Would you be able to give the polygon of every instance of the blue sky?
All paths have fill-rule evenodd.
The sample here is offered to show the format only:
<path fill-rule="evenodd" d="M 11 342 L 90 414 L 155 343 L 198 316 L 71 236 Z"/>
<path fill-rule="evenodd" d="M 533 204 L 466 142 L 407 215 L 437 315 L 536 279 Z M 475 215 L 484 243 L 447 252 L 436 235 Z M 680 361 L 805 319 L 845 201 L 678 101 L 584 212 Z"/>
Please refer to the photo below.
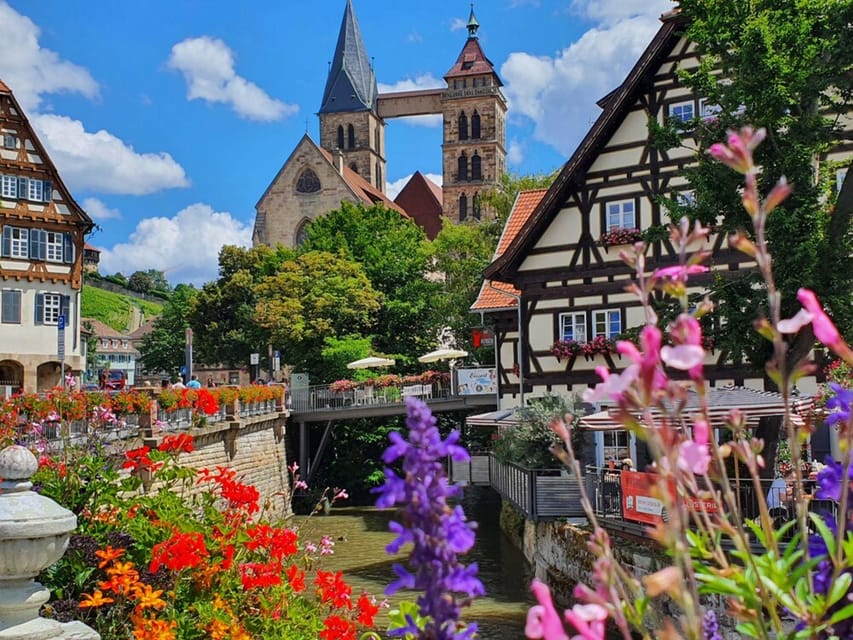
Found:
<path fill-rule="evenodd" d="M 202 283 L 216 278 L 218 249 L 224 244 L 250 245 L 256 203 L 306 129 L 317 140 L 318 109 L 346 0 L 145 0 L 141 2 L 106 0 L 0 0 L 0 78 L 13 90 L 72 193 L 100 227 L 88 240 L 102 250 L 101 273 L 163 269 L 171 282 Z M 508 169 L 519 174 L 551 172 L 565 162 L 599 112 L 595 101 L 617 86 L 659 26 L 658 15 L 674 6 L 671 0 L 481 0 L 475 3 L 481 43 L 502 79 L 508 103 Z M 354 0 L 355 12 L 382 91 L 438 87 L 464 44 L 470 3 L 457 0 Z M 440 123 L 434 116 L 387 122 L 387 178 L 392 196 L 416 169 L 440 182 Z"/>

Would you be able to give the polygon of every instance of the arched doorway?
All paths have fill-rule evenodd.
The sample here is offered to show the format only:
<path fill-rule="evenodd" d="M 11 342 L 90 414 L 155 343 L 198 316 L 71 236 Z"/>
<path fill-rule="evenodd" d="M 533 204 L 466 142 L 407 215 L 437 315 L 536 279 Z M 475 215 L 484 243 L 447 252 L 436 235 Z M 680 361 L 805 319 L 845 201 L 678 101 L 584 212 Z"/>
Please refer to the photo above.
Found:
<path fill-rule="evenodd" d="M 4 360 L 0 362 L 0 391 L 5 391 L 5 387 L 11 387 L 10 393 L 18 393 L 23 387 L 23 381 L 24 369 L 22 365 L 16 361 L 10 360 Z"/>
<path fill-rule="evenodd" d="M 56 361 L 51 361 L 40 364 L 36 370 L 37 385 L 36 392 L 45 392 L 61 385 L 61 370 L 60 363 Z"/>

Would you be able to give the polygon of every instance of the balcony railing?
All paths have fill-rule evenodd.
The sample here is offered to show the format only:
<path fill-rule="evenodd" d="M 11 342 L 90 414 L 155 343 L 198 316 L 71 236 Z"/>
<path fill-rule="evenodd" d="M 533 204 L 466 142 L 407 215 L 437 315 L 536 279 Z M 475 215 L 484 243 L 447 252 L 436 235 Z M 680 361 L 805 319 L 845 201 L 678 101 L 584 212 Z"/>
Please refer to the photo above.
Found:
<path fill-rule="evenodd" d="M 431 384 L 404 384 L 399 386 L 377 387 L 367 386 L 344 390 L 336 390 L 327 385 L 321 385 L 292 389 L 287 397 L 287 408 L 295 413 L 316 412 L 329 410 L 403 405 L 408 397 L 415 397 L 426 401 L 452 397 L 447 383 L 435 382 Z"/>

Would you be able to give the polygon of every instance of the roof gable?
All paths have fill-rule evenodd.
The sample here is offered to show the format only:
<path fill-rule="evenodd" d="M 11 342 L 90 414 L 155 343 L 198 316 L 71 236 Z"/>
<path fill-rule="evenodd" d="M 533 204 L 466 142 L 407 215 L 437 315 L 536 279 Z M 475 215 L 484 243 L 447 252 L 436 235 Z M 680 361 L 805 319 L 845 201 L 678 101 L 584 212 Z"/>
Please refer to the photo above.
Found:
<path fill-rule="evenodd" d="M 443 212 L 442 200 L 443 196 L 441 188 L 417 170 L 397 196 L 394 202 L 403 208 L 424 231 L 430 240 L 434 239 L 442 229 L 441 217 Z"/>
<path fill-rule="evenodd" d="M 488 74 L 492 75 L 496 78 L 498 86 L 503 86 L 495 70 L 493 64 L 485 55 L 476 37 L 469 37 L 452 68 L 444 75 L 445 79 L 459 78 L 464 77 Z"/>
<path fill-rule="evenodd" d="M 547 188 L 534 190 L 521 191 L 518 195 L 503 230 L 494 256 L 495 260 L 504 253 L 533 213 L 547 192 Z M 507 283 L 484 280 L 478 297 L 471 307 L 471 311 L 484 311 L 513 308 L 517 307 L 517 297 L 521 292 L 512 285 Z"/>
<path fill-rule="evenodd" d="M 551 187 L 502 255 L 494 260 L 484 271 L 484 276 L 498 280 L 511 280 L 525 256 L 557 214 L 572 191 L 583 178 L 584 172 L 591 166 L 610 138 L 624 120 L 639 96 L 647 79 L 654 74 L 679 41 L 685 20 L 677 13 L 673 12 L 662 16 L 663 24 L 620 86 L 606 97 L 607 108 L 602 112 L 558 175 Z"/>

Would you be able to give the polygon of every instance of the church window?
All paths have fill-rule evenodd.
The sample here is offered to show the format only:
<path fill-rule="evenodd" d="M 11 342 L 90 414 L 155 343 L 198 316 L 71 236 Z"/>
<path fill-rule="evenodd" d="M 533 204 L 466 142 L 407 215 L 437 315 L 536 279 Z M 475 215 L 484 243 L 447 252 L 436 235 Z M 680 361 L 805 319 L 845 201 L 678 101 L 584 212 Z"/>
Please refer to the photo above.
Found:
<path fill-rule="evenodd" d="M 476 152 L 471 159 L 471 180 L 482 180 L 481 158 Z"/>
<path fill-rule="evenodd" d="M 348 149 L 355 149 L 355 130 L 353 125 L 349 123 L 348 128 Z"/>
<path fill-rule="evenodd" d="M 296 185 L 296 191 L 299 193 L 314 193 L 321 190 L 321 183 L 316 173 L 311 168 L 305 168 L 299 175 Z"/>
<path fill-rule="evenodd" d="M 375 164 L 376 183 L 376 187 L 380 189 L 382 188 L 382 168 L 378 160 Z"/>
<path fill-rule="evenodd" d="M 305 219 L 299 226 L 296 232 L 295 237 L 295 245 L 298 247 L 302 245 L 307 239 L 307 232 L 310 221 Z"/>
<path fill-rule="evenodd" d="M 463 152 L 458 159 L 457 164 L 457 181 L 468 181 L 468 166 L 467 157 L 465 153 Z"/>
<path fill-rule="evenodd" d="M 476 110 L 475 110 L 471 118 L 471 139 L 481 139 L 481 121 L 480 116 Z"/>
<path fill-rule="evenodd" d="M 356 173 L 360 173 L 359 172 L 357 163 L 353 163 L 350 163 L 349 168 Z"/>
<path fill-rule="evenodd" d="M 458 120 L 459 140 L 468 140 L 468 120 L 466 115 L 463 110 L 460 114 Z"/>
<path fill-rule="evenodd" d="M 375 130 L 375 150 L 377 153 L 381 153 L 381 149 L 380 130 L 378 126 Z"/>
<path fill-rule="evenodd" d="M 467 196 L 463 193 L 459 198 L 459 222 L 463 221 L 467 219 L 468 209 L 467 205 L 468 203 Z"/>
<path fill-rule="evenodd" d="M 344 130 L 342 125 L 339 125 L 337 129 L 337 148 L 342 149 L 344 148 Z"/>
<path fill-rule="evenodd" d="M 479 193 L 475 193 L 473 197 L 472 204 L 472 217 L 477 220 L 481 220 L 481 206 Z"/>

